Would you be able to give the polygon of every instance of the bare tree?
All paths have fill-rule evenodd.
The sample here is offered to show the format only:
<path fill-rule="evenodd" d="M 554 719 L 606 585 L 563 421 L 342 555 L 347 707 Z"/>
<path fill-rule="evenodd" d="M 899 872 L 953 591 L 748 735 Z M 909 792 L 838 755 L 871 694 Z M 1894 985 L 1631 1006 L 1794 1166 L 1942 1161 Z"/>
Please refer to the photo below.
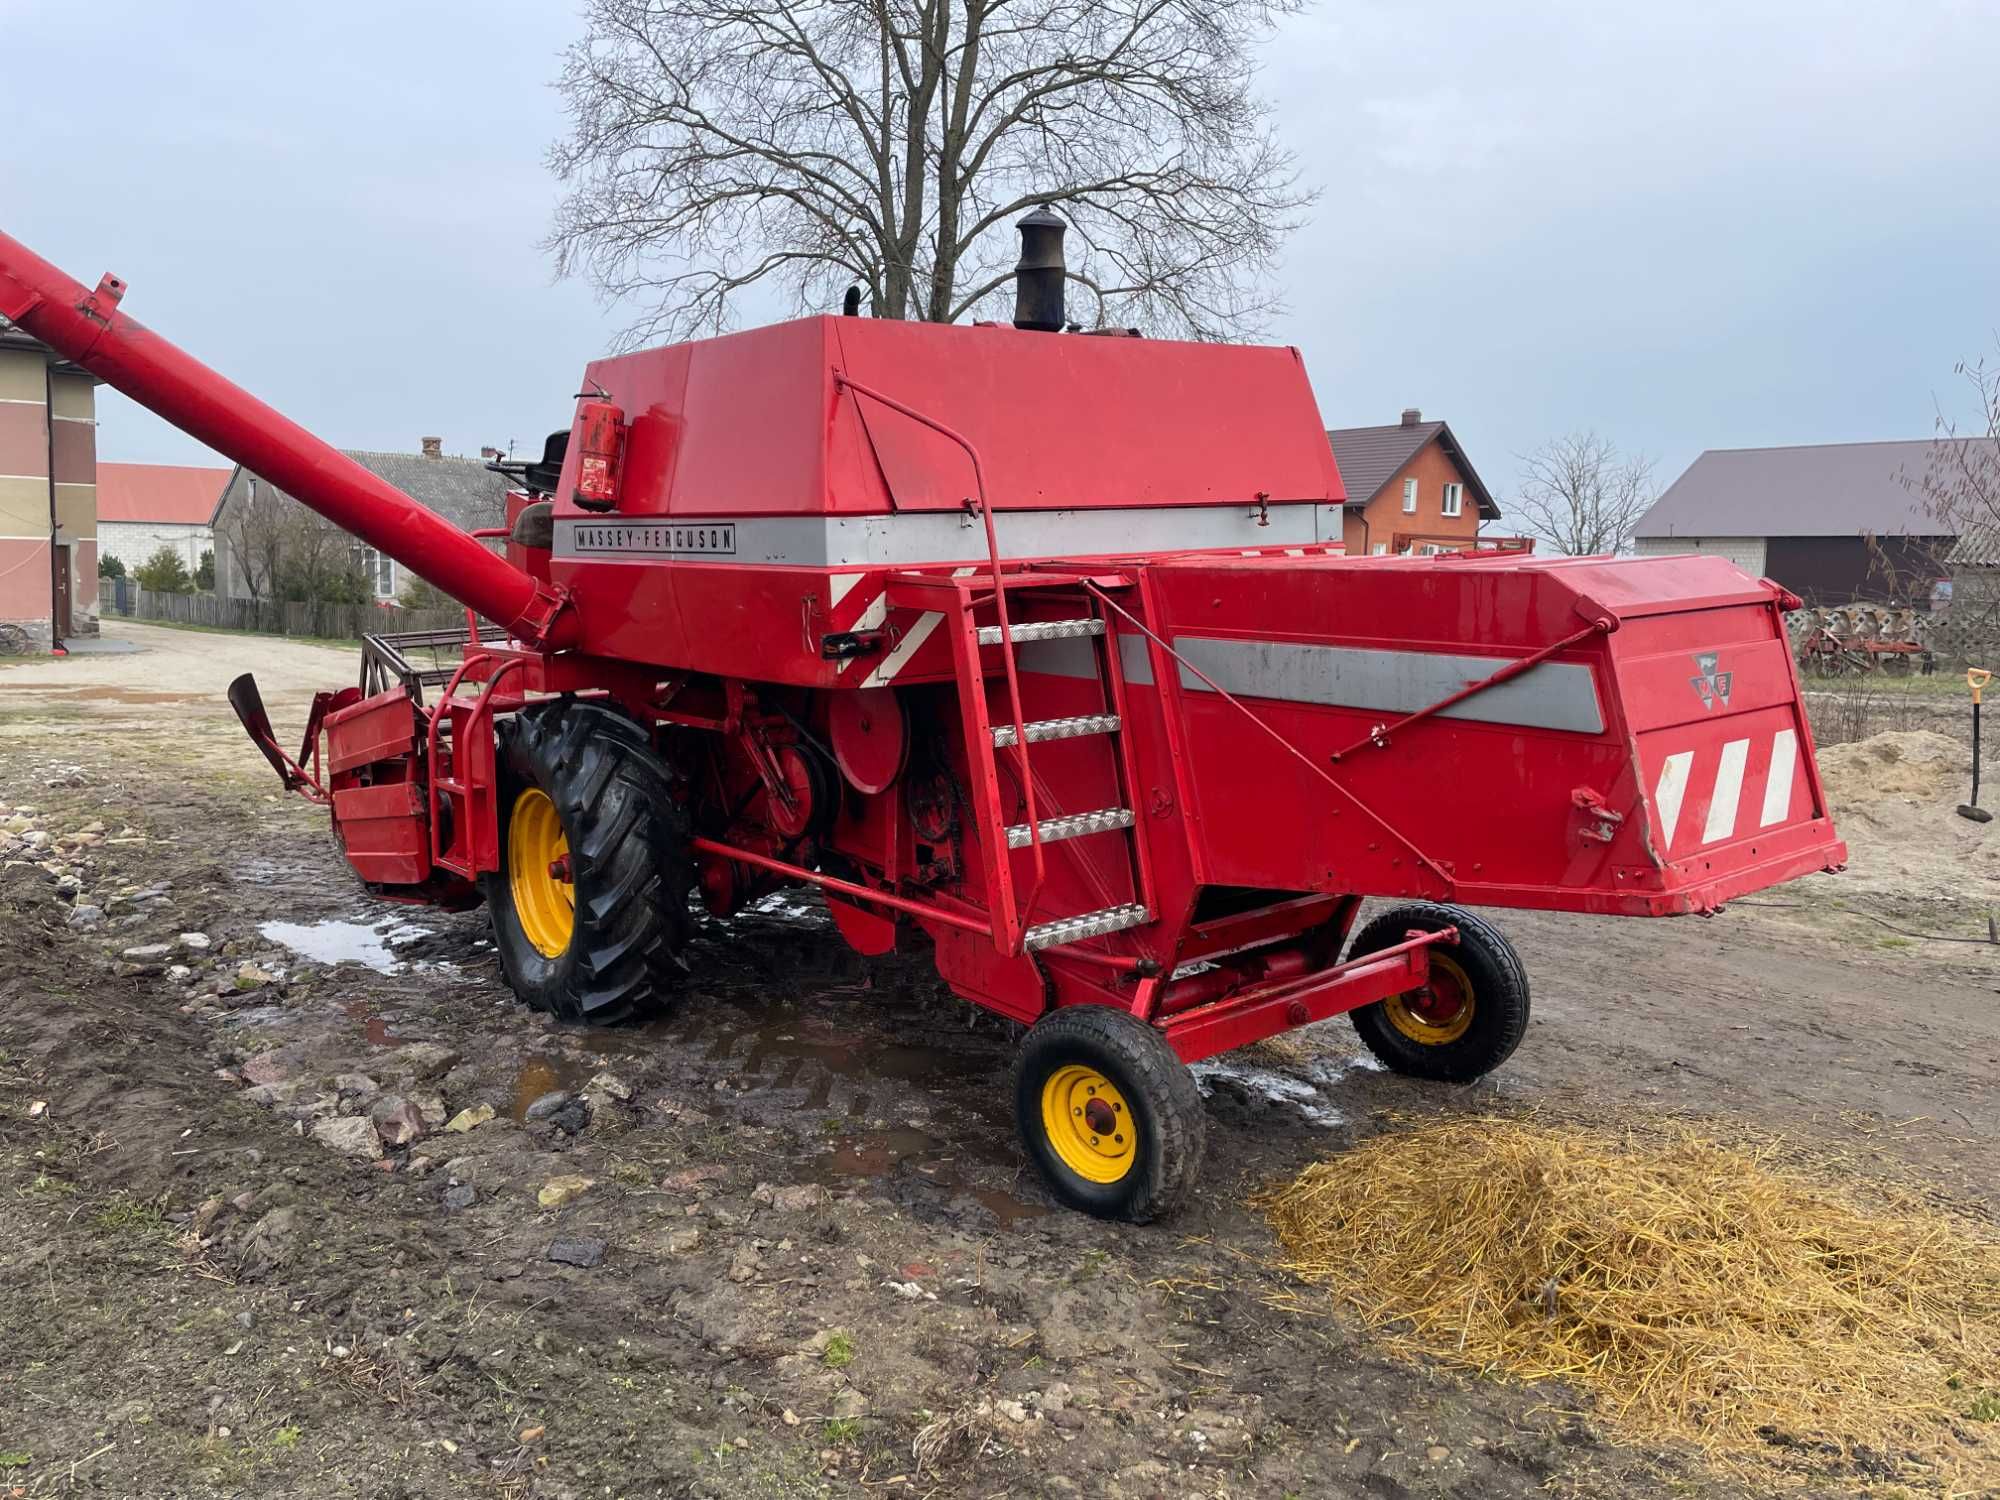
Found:
<path fill-rule="evenodd" d="M 1629 545 L 1637 523 L 1657 497 L 1652 460 L 1641 456 L 1626 457 L 1609 441 L 1590 431 L 1554 438 L 1531 454 L 1522 456 L 1518 492 L 1507 513 L 1557 552 L 1569 555 L 1599 555 L 1619 552 Z"/>
<path fill-rule="evenodd" d="M 1931 523 L 1926 537 L 1871 538 L 1874 574 L 1892 596 L 1923 603 L 1937 579 L 1952 579 L 1950 611 L 1953 638 L 1961 645 L 1987 649 L 2000 631 L 2000 365 L 1981 360 L 1959 362 L 1954 371 L 1967 384 L 1976 404 L 1976 414 L 1968 424 L 1953 420 L 1939 407 L 1935 433 L 1921 473 L 1899 476 Z"/>
<path fill-rule="evenodd" d="M 1266 125 L 1267 105 L 1253 92 L 1254 47 L 1303 0 L 775 0 L 586 0 L 584 36 L 567 50 L 558 83 L 571 124 L 549 161 L 566 185 L 549 244 L 563 273 L 584 273 L 608 300 L 632 300 L 644 310 L 624 336 L 625 347 L 721 329 L 743 289 L 770 282 L 800 311 L 832 309 L 850 282 L 864 286 L 874 316 L 952 322 L 996 301 L 1016 255 L 1009 222 L 1039 204 L 1055 205 L 1072 223 L 1073 277 L 1096 294 L 1091 316 L 1200 339 L 1243 334 L 1275 309 L 1263 273 L 1310 198 Z"/>
<path fill-rule="evenodd" d="M 218 519 L 216 530 L 233 563 L 235 572 L 252 600 L 276 597 L 283 564 L 291 511 L 298 509 L 278 489 L 246 473 L 243 489 Z"/>

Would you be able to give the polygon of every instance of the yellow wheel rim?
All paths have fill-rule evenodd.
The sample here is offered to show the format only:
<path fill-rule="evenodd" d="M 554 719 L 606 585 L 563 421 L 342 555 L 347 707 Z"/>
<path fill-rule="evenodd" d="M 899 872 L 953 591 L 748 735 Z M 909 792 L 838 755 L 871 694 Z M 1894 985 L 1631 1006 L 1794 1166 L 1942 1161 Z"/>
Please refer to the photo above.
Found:
<path fill-rule="evenodd" d="M 1057 1068 L 1044 1083 L 1041 1102 L 1044 1133 L 1059 1159 L 1077 1175 L 1093 1183 L 1118 1182 L 1133 1169 L 1137 1159 L 1138 1131 L 1127 1102 L 1107 1077 L 1088 1066 L 1072 1064 Z"/>
<path fill-rule="evenodd" d="M 526 937 L 544 957 L 557 958 L 568 948 L 574 927 L 574 887 L 567 870 L 569 847 L 555 805 L 545 793 L 531 787 L 520 794 L 513 805 L 509 827 L 508 873 L 514 909 Z"/>
<path fill-rule="evenodd" d="M 1414 1042 L 1425 1045 L 1444 1045 L 1465 1036 L 1475 1015 L 1474 990 L 1462 967 L 1433 947 L 1430 951 L 1431 984 L 1428 991 L 1414 991 L 1389 997 L 1383 1002 L 1386 1015 L 1397 1031 Z"/>

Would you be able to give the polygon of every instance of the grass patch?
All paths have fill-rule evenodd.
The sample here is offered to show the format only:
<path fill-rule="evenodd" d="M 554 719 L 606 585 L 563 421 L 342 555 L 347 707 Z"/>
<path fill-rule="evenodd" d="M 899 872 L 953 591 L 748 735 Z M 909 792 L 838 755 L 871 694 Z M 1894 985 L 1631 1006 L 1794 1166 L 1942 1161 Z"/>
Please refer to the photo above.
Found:
<path fill-rule="evenodd" d="M 174 1231 L 157 1206 L 128 1199 L 115 1199 L 96 1209 L 89 1217 L 90 1224 L 102 1233 L 111 1236 L 140 1239 L 159 1239 L 169 1237 Z"/>
<path fill-rule="evenodd" d="M 1685 1130 L 1643 1135 L 1506 1117 L 1406 1122 L 1262 1195 L 1291 1271 L 1356 1309 L 1397 1351 L 1470 1371 L 1568 1383 L 1592 1395 L 1608 1417 L 1639 1438 L 1692 1440 L 1712 1457 L 1740 1465 L 1757 1459 L 1829 1480 L 1863 1447 L 1910 1465 L 1897 1479 L 1944 1486 L 1988 1463 L 1964 1439 L 1965 1390 L 2000 1387 L 2000 1238 L 1890 1187 L 1869 1198 L 1799 1171 L 1795 1145 L 1724 1145 Z"/>
<path fill-rule="evenodd" d="M 830 1418 L 823 1423 L 823 1439 L 829 1443 L 841 1443 L 852 1442 L 860 1435 L 861 1423 L 858 1418 Z"/>
<path fill-rule="evenodd" d="M 851 1364 L 856 1356 L 856 1347 L 851 1334 L 842 1328 L 829 1331 L 822 1357 L 824 1365 L 831 1369 L 841 1369 Z"/>

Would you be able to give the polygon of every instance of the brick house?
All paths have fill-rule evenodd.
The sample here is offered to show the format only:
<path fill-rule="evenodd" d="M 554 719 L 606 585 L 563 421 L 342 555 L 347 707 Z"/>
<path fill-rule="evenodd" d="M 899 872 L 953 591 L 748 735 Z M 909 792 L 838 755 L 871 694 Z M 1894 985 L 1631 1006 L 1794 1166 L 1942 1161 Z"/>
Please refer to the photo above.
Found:
<path fill-rule="evenodd" d="M 97 517 L 95 435 L 95 378 L 0 318 L 0 623 L 15 626 L 33 642 L 98 634 Z"/>
<path fill-rule="evenodd" d="M 1445 421 L 1424 421 L 1418 408 L 1406 409 L 1397 424 L 1329 430 L 1328 435 L 1347 494 L 1343 518 L 1343 537 L 1348 555 L 1377 555 L 1435 551 L 1475 544 L 1481 523 L 1499 518 L 1500 509 L 1468 460 Z"/>
<path fill-rule="evenodd" d="M 98 539 L 100 556 L 116 558 L 129 572 L 147 562 L 164 545 L 177 553 L 190 575 L 197 573 L 203 553 L 213 549 L 212 520 L 231 472 L 227 468 L 107 462 L 98 464 Z"/>

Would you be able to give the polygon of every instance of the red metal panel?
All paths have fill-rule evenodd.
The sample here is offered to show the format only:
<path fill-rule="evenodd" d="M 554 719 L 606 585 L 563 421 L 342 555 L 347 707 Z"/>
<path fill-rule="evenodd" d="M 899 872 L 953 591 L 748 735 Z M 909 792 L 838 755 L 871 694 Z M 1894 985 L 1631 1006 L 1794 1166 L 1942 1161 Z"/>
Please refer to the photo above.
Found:
<path fill-rule="evenodd" d="M 905 324 L 890 320 L 812 318 L 592 363 L 584 388 L 600 388 L 633 418 L 619 515 L 785 515 L 959 508 L 972 492 L 964 453 L 933 430 L 831 386 L 833 366 L 966 434 L 988 466 L 989 502 L 999 509 L 1318 501 L 1344 496 L 1301 362 L 1293 349 L 1031 334 L 1007 328 Z M 572 491 L 581 459 L 573 441 L 561 493 Z"/>
<path fill-rule="evenodd" d="M 874 319 L 832 321 L 843 370 L 851 378 L 901 399 L 966 436 L 981 451 L 990 502 L 996 509 L 1137 506 L 1295 500 L 1338 500 L 1344 496 L 1301 360 L 1288 348 L 1048 335 L 1000 327 L 944 328 Z M 962 463 L 937 436 L 907 422 L 885 423 L 878 407 L 867 420 L 900 509 L 957 509 L 966 497 Z"/>
<path fill-rule="evenodd" d="M 326 769 L 330 778 L 375 762 L 412 755 L 416 744 L 417 720 L 415 707 L 401 686 L 328 715 L 326 723 Z"/>
<path fill-rule="evenodd" d="M 1318 682 L 1253 659 L 1251 680 L 1285 684 L 1288 695 L 1246 696 L 1244 706 L 1306 757 L 1301 762 L 1214 691 L 1181 691 L 1182 717 L 1209 877 L 1219 883 L 1640 914 L 1702 909 L 1741 889 L 1746 871 L 1813 868 L 1845 861 L 1811 777 L 1810 750 L 1770 592 L 1729 567 L 1661 568 L 1649 561 L 1322 563 L 1285 567 L 1203 561 L 1161 563 L 1152 569 L 1169 638 L 1233 641 L 1254 658 L 1258 643 L 1358 653 L 1390 673 L 1415 660 L 1524 656 L 1600 617 L 1620 625 L 1555 654 L 1573 690 L 1591 682 L 1601 728 L 1431 717 L 1370 743 L 1400 712 L 1302 700 Z M 1679 800 L 1671 839 L 1660 815 L 1663 780 Z M 1327 757 L 1360 743 L 1334 767 Z M 1727 682 L 1699 687 L 1704 671 Z M 1482 712 L 1477 693 L 1460 708 Z"/>
<path fill-rule="evenodd" d="M 422 791 L 415 782 L 399 782 L 378 786 L 354 787 L 333 792 L 333 823 L 348 861 L 363 881 L 386 885 L 417 885 L 430 876 L 429 839 Z"/>

